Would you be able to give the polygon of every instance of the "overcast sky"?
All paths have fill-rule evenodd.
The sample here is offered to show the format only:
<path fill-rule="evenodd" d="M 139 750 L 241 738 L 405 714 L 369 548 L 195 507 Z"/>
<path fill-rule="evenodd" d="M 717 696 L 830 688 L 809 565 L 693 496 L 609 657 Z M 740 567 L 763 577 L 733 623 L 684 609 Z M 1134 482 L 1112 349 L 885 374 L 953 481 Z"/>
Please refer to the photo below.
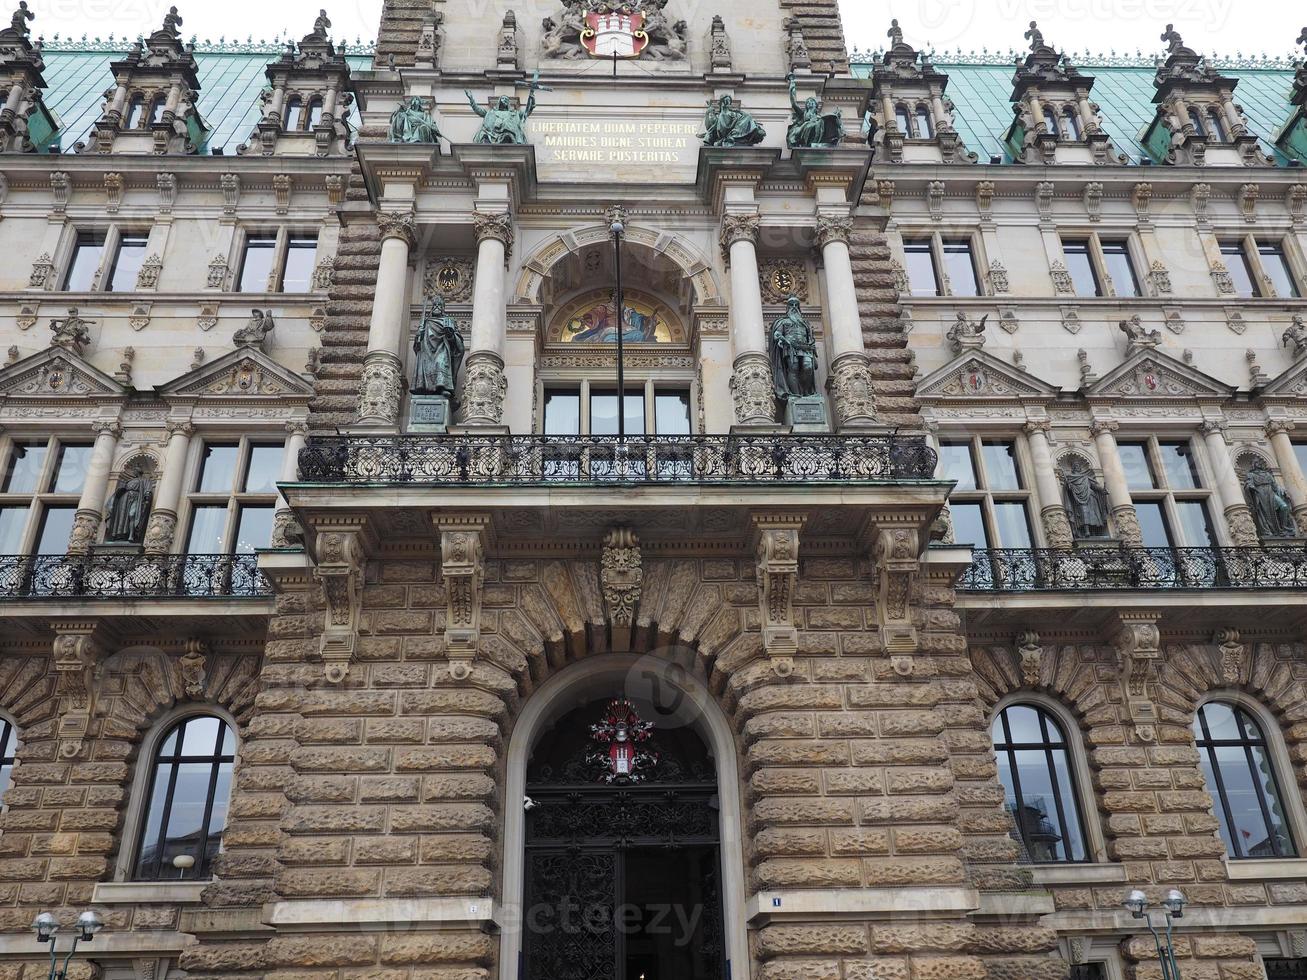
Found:
<path fill-rule="evenodd" d="M 1030 19 L 1036 19 L 1049 42 L 1062 50 L 1104 52 L 1155 52 L 1165 47 L 1158 38 L 1167 23 L 1173 21 L 1188 45 L 1204 52 L 1286 55 L 1307 21 L 1307 6 L 1300 0 L 840 0 L 850 45 L 873 50 L 882 47 L 891 18 L 898 18 L 909 43 L 919 47 L 1006 50 L 1025 47 L 1022 36 Z M 308 33 L 318 9 L 326 3 L 336 38 L 372 40 L 375 35 L 382 0 L 178 0 L 185 35 L 208 39 L 271 39 Z M 28 0 L 38 17 L 33 32 L 47 36 L 134 36 L 160 24 L 165 0 Z M 542 16 L 561 4 L 560 0 L 520 0 L 519 17 Z M 462 1 L 475 12 L 486 10 L 485 0 L 448 0 L 447 8 Z M 673 0 L 673 5 L 709 3 L 713 0 Z"/>

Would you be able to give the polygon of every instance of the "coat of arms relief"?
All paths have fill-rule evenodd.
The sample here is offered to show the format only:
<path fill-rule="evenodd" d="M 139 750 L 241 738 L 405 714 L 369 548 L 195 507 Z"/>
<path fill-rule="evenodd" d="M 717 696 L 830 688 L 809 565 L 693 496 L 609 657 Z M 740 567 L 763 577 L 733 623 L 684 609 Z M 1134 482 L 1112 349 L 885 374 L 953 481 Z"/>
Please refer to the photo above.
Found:
<path fill-rule="evenodd" d="M 543 55 L 547 58 L 578 60 L 589 58 L 612 59 L 627 59 L 647 56 L 654 60 L 667 61 L 684 60 L 687 56 L 687 23 L 683 20 L 673 22 L 665 11 L 669 0 L 565 0 L 563 9 L 558 15 L 544 19 Z"/>

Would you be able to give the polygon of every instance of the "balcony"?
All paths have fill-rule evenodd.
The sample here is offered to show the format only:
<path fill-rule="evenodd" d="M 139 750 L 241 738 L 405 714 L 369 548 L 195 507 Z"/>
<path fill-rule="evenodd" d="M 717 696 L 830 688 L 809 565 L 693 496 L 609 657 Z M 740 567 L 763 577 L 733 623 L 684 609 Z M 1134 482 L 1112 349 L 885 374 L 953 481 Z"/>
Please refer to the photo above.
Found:
<path fill-rule="evenodd" d="M 96 600 L 221 599 L 265 599 L 273 595 L 270 583 L 257 566 L 257 555 L 169 555 L 157 556 L 101 554 L 97 555 L 0 556 L 0 601 L 92 599 Z"/>

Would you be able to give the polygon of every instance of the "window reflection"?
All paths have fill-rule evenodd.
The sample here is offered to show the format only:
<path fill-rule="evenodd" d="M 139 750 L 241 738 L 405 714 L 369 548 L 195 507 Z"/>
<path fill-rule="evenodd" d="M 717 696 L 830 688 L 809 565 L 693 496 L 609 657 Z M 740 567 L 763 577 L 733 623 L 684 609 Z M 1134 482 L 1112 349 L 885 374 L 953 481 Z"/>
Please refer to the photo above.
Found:
<path fill-rule="evenodd" d="M 1012 837 L 1021 845 L 1029 860 L 1035 863 L 1076 862 L 1088 860 L 1088 856 L 1067 740 L 1060 725 L 1047 711 L 1035 705 L 1012 705 L 1002 711 L 992 725 L 992 736 L 1007 809 L 1013 821 Z"/>

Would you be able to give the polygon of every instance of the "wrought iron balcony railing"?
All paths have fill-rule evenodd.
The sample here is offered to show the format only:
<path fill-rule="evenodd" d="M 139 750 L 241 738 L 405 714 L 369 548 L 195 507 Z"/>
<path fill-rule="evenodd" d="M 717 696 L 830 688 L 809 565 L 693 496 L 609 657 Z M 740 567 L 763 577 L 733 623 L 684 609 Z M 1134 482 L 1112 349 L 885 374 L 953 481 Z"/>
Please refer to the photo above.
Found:
<path fill-rule="evenodd" d="M 272 596 L 271 585 L 257 566 L 257 555 L 168 555 L 160 556 L 101 554 L 93 555 L 41 555 L 0 556 L 0 600 L 84 598 L 110 599 L 209 598 L 255 598 Z"/>
<path fill-rule="evenodd" d="M 937 454 L 922 437 L 805 435 L 751 436 L 557 436 L 553 435 L 463 436 L 343 436 L 311 438 L 300 454 L 300 480 L 305 483 L 449 486 L 597 486 L 643 484 L 754 484 L 872 483 L 932 479 Z"/>
<path fill-rule="evenodd" d="M 1262 589 L 1307 588 L 1307 547 L 1175 548 L 1084 547 L 1071 550 L 1051 549 L 980 549 L 973 552 L 973 563 L 959 581 L 959 591 L 986 592 L 1021 592 L 1210 589 Z"/>

